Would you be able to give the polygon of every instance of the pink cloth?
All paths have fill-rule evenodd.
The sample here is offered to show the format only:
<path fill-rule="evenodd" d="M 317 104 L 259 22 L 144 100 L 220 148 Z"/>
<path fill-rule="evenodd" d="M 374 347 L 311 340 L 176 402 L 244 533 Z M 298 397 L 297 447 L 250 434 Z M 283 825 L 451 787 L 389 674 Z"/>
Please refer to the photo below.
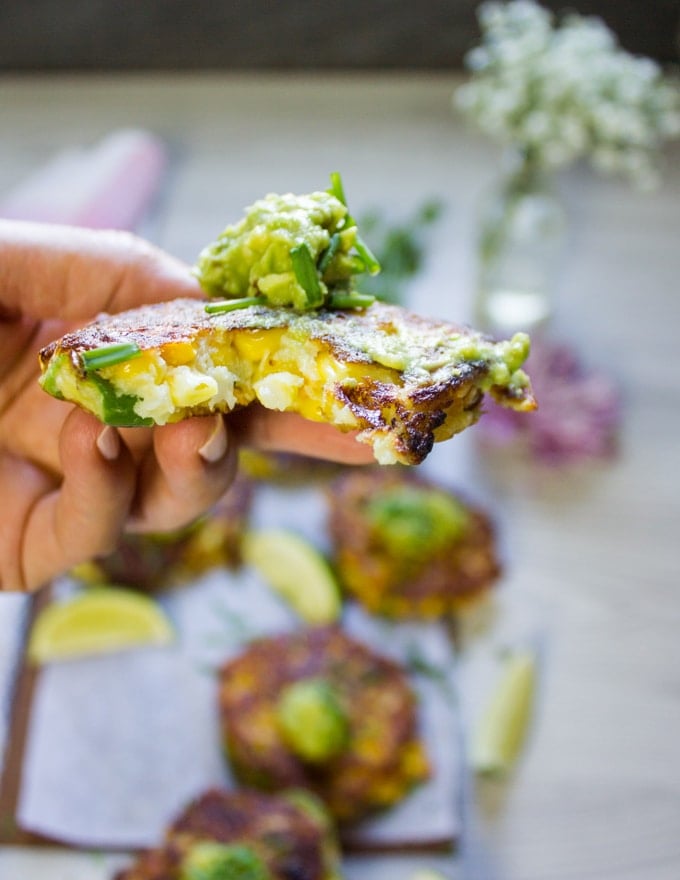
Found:
<path fill-rule="evenodd" d="M 93 146 L 86 148 L 72 148 L 59 153 L 45 165 L 19 184 L 0 201 L 0 218 L 29 220 L 95 228 L 134 229 L 144 216 L 157 192 L 167 167 L 167 151 L 162 142 L 148 132 L 137 130 L 121 130 L 112 133 Z"/>

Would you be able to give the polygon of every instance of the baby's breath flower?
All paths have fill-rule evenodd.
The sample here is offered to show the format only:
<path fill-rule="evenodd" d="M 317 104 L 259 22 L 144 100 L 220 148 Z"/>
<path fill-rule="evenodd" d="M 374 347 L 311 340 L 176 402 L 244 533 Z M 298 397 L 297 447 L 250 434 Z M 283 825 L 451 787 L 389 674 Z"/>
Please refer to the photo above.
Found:
<path fill-rule="evenodd" d="M 537 168 L 555 169 L 585 157 L 599 170 L 624 175 L 646 189 L 657 176 L 657 155 L 665 140 L 680 136 L 680 94 L 676 84 L 664 77 L 658 65 L 650 59 L 636 57 L 621 49 L 611 31 L 600 19 L 572 14 L 557 22 L 553 14 L 532 0 L 482 3 L 478 15 L 483 34 L 482 44 L 470 52 L 465 60 L 472 73 L 470 80 L 458 90 L 454 101 L 459 110 L 476 122 L 481 131 L 525 154 Z"/>

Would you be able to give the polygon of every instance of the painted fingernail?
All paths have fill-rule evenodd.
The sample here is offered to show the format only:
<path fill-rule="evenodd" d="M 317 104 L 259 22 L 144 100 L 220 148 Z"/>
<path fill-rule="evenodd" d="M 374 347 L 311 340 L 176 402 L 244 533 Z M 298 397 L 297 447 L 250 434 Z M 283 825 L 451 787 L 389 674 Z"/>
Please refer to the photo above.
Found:
<path fill-rule="evenodd" d="M 198 452 L 201 458 L 208 463 L 215 463 L 222 459 L 226 453 L 228 445 L 228 438 L 224 420 L 221 415 L 216 415 L 214 427 L 207 441 L 199 448 Z"/>
<path fill-rule="evenodd" d="M 113 461 L 118 458 L 120 451 L 121 443 L 119 434 L 112 426 L 106 426 L 99 434 L 96 441 L 96 445 L 103 458 L 108 461 Z"/>

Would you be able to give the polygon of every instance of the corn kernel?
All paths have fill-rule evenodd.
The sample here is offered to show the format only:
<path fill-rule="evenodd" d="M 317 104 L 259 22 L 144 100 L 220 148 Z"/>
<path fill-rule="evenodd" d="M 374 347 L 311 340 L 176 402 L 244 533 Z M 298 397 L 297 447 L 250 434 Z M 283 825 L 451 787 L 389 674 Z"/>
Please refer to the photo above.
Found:
<path fill-rule="evenodd" d="M 252 362 L 258 362 L 268 355 L 271 351 L 279 346 L 281 336 L 283 335 L 283 330 L 277 329 L 272 329 L 265 331 L 242 331 L 235 335 L 235 342 L 238 353 L 242 358 Z"/>
<path fill-rule="evenodd" d="M 163 358 L 167 364 L 174 366 L 184 365 L 189 363 L 195 358 L 195 350 L 192 344 L 186 341 L 178 341 L 165 344 L 161 348 L 161 353 Z"/>

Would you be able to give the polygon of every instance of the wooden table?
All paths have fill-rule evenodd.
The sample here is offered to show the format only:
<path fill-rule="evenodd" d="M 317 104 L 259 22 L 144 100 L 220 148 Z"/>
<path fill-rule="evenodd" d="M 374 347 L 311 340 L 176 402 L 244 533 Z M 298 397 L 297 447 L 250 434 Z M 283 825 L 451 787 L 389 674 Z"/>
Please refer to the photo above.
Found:
<path fill-rule="evenodd" d="M 670 154 L 663 188 L 647 197 L 579 168 L 561 180 L 573 222 L 569 257 L 561 278 L 554 334 L 578 344 L 587 361 L 619 377 L 625 411 L 620 455 L 614 462 L 573 472 L 545 472 L 525 463 L 479 457 L 467 437 L 443 446 L 433 455 L 432 466 L 467 484 L 495 506 L 508 556 L 504 591 L 540 609 L 549 636 L 538 715 L 527 754 L 512 781 L 479 787 L 469 802 L 469 830 L 461 852 L 447 869 L 449 876 L 479 880 L 675 880 L 680 874 L 680 540 L 679 442 L 680 430 L 680 167 L 678 150 Z M 496 172 L 497 152 L 465 130 L 450 109 L 454 78 L 376 77 L 297 78 L 163 77 L 152 78 L 0 79 L 0 193 L 62 146 L 91 142 L 120 126 L 142 126 L 168 139 L 176 160 L 155 237 L 161 245 L 190 262 L 204 243 L 263 192 L 322 188 L 330 170 L 341 169 L 355 213 L 375 204 L 402 218 L 431 194 L 443 199 L 447 211 L 434 233 L 431 257 L 413 296 L 413 305 L 425 314 L 469 318 L 474 213 L 480 193 Z M 116 858 L 6 848 L 0 855 L 1 880 L 104 880 Z M 352 877 L 404 878 L 418 861 L 349 866 Z"/>

